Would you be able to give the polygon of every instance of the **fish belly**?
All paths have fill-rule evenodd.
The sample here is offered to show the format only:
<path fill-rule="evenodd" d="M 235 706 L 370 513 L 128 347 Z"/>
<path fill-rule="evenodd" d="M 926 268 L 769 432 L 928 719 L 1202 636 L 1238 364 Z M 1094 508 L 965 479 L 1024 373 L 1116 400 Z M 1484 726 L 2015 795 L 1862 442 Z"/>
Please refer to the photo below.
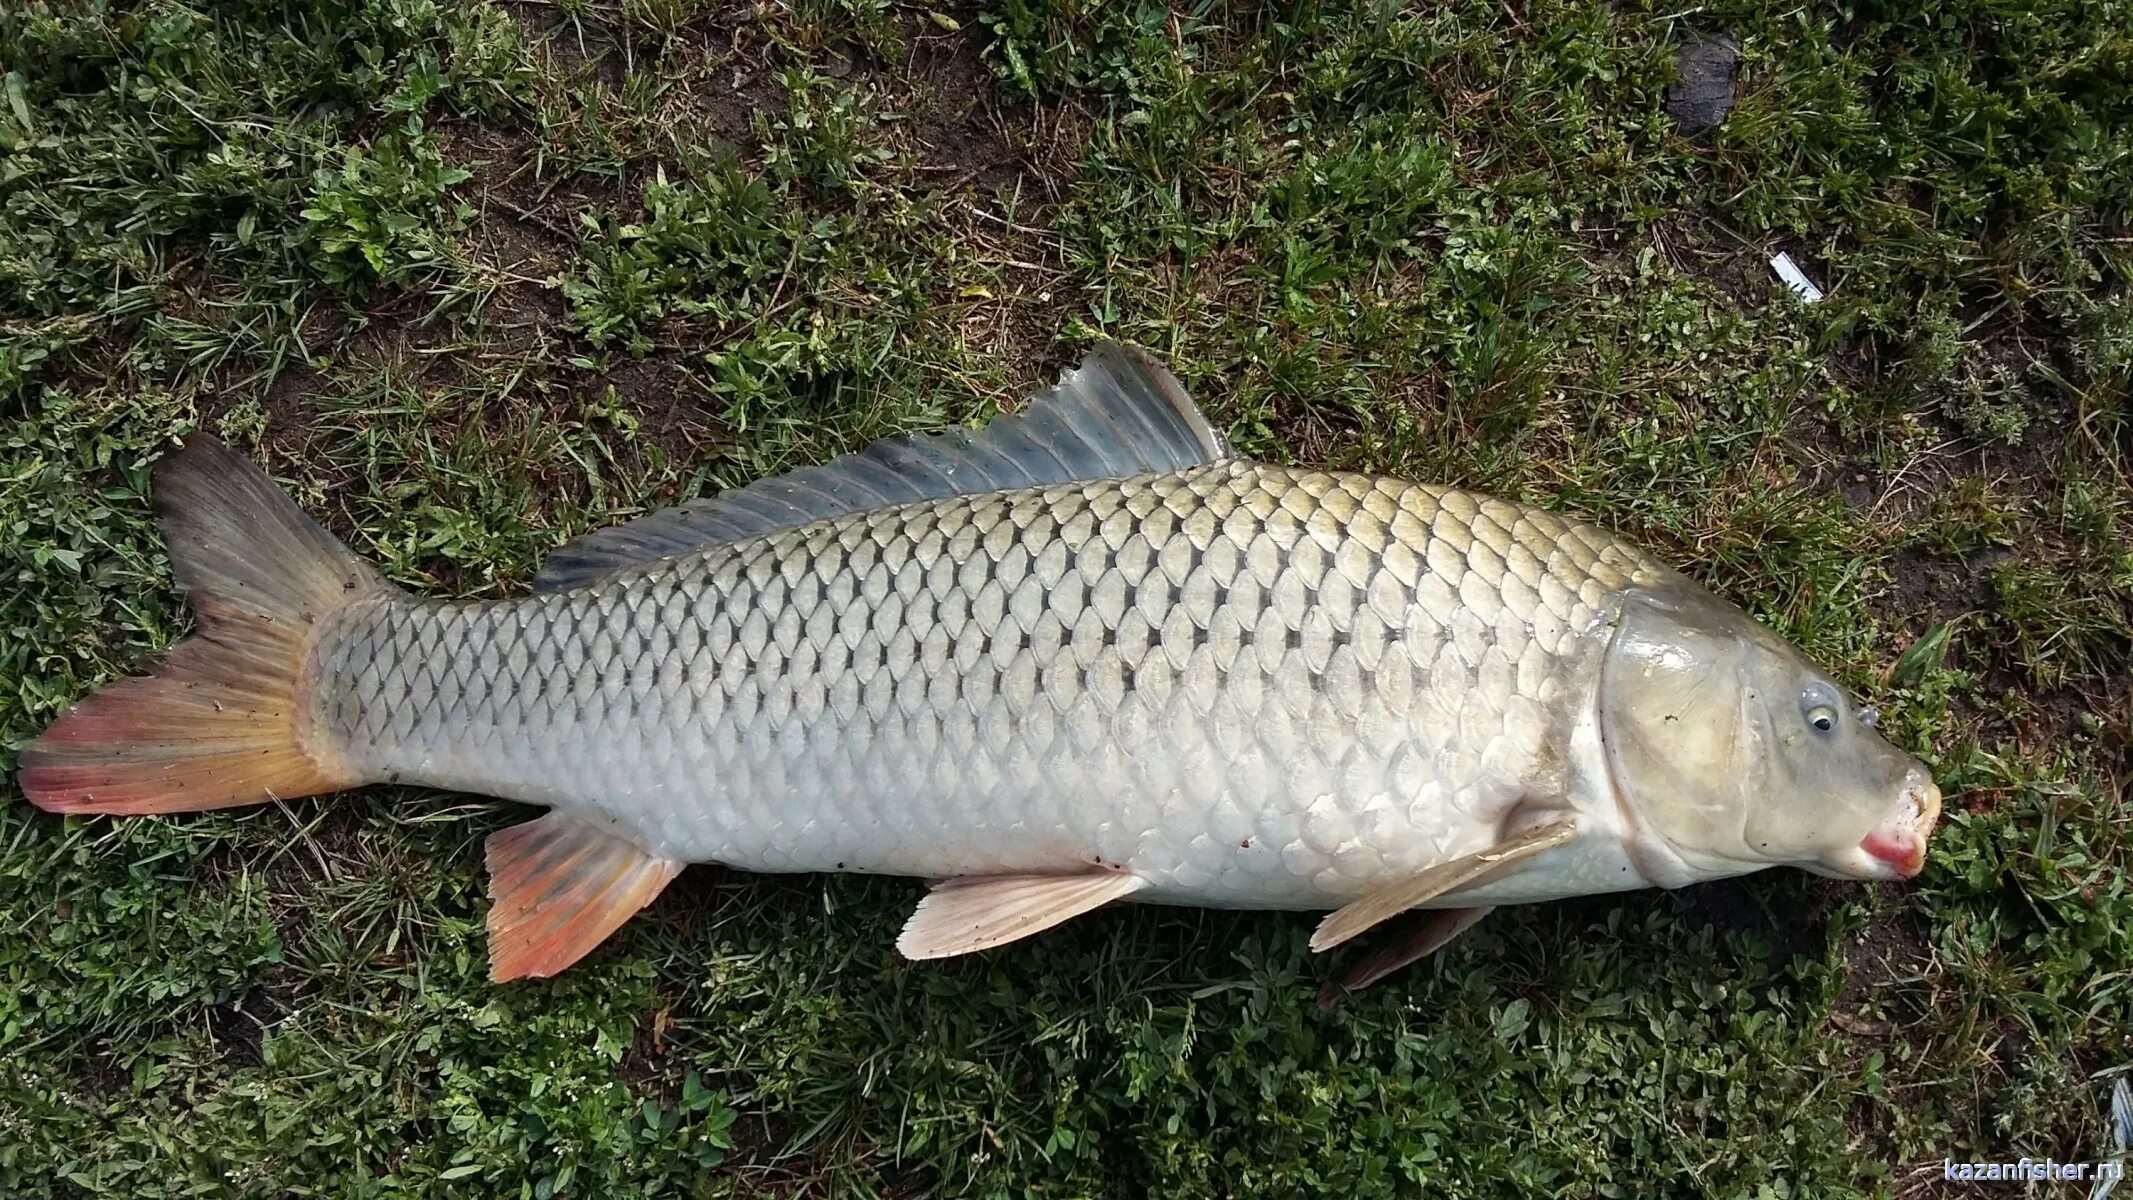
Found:
<path fill-rule="evenodd" d="M 1387 479 L 1230 463 L 1178 473 L 950 498 L 815 522 L 619 573 L 582 588 L 500 603 L 390 602 L 355 611 L 320 637 L 312 696 L 315 729 L 377 776 L 534 802 L 595 816 L 659 855 L 760 871 L 860 871 L 931 877 L 1116 865 L 1149 879 L 1148 899 L 1248 907 L 1324 907 L 1495 841 L 1506 815 L 1523 803 L 1574 804 L 1565 747 L 1573 712 L 1589 702 L 1614 595 L 1660 567 L 1604 533 L 1525 506 Z"/>

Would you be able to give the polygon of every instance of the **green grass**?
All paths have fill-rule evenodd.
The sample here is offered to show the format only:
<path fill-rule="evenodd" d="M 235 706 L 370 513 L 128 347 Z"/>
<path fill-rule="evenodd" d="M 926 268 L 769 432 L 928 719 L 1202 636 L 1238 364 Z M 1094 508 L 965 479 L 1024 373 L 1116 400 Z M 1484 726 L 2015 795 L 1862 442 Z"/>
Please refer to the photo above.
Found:
<path fill-rule="evenodd" d="M 831 0 L 485 3 L 480 0 L 30 0 L 0 13 L 0 765 L 72 700 L 168 646 L 184 628 L 147 503 L 147 468 L 179 432 L 207 428 L 259 455 L 339 534 L 405 584 L 447 595 L 510 595 L 558 540 L 647 507 L 1013 403 L 1106 333 L 1156 348 L 1251 454 L 1467 484 L 1582 513 L 1646 542 L 1798 641 L 1886 711 L 1891 735 L 1934 765 L 1951 817 L 1917 883 L 1876 890 L 1789 877 L 1501 912 L 1430 963 L 1326 1016 L 1300 917 L 1132 909 L 969 962 L 905 964 L 889 948 L 915 884 L 692 871 L 609 946 L 553 983 L 486 983 L 478 841 L 522 812 L 474 798 L 394 790 L 172 820 L 63 820 L 0 803 L 0 1193 L 10 1196 L 1317 1195 L 1821 1197 L 1936 1194 L 1941 1158 L 2095 1157 L 2109 1081 L 2133 1056 L 2133 912 L 2123 792 L 2133 757 L 2133 21 L 2123 3 L 1671 7 L 1570 2 L 1163 7 L 1017 0 L 937 7 Z M 1673 46 L 1696 30 L 1729 30 L 1745 50 L 1741 105 L 1705 143 L 1680 138 L 1662 109 Z M 1830 292 L 1820 306 L 1795 304 L 1765 265 L 1785 248 Z"/>

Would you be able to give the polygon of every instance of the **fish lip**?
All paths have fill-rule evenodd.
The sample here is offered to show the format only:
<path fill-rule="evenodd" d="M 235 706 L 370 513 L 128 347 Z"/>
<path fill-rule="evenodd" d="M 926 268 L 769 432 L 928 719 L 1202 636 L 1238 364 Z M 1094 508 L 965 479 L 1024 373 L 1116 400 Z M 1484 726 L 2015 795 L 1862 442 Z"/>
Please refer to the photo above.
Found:
<path fill-rule="evenodd" d="M 1860 851 L 1884 870 L 1890 879 L 1911 879 L 1923 870 L 1930 836 L 1941 813 L 1941 795 L 1937 785 L 1915 768 L 1906 779 L 1896 810 L 1875 826 L 1859 843 Z"/>

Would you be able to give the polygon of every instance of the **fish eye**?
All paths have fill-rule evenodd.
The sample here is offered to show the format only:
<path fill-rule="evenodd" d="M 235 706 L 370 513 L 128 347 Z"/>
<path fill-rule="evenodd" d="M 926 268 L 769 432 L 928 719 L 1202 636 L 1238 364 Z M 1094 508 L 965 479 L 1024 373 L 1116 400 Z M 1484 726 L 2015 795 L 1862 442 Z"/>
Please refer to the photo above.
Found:
<path fill-rule="evenodd" d="M 1817 732 L 1827 734 L 1835 731 L 1840 721 L 1839 699 L 1827 686 L 1818 682 L 1811 682 L 1803 690 L 1800 697 L 1800 710 L 1805 721 Z"/>

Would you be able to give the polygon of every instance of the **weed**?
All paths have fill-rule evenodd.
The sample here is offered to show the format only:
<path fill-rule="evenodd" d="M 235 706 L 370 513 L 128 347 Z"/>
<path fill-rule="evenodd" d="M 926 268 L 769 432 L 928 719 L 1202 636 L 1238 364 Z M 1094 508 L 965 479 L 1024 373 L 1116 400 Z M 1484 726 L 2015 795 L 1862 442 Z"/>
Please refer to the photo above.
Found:
<path fill-rule="evenodd" d="M 309 224 L 305 239 L 314 256 L 313 268 L 329 282 L 405 282 L 413 273 L 442 267 L 452 234 L 471 213 L 445 204 L 448 190 L 472 177 L 467 169 L 446 165 L 432 138 L 427 136 L 416 118 L 404 130 L 385 135 L 367 150 L 350 147 L 337 168 L 320 168 L 315 175 L 315 192 L 300 214 Z M 240 224 L 237 236 L 244 241 L 255 232 Z"/>

